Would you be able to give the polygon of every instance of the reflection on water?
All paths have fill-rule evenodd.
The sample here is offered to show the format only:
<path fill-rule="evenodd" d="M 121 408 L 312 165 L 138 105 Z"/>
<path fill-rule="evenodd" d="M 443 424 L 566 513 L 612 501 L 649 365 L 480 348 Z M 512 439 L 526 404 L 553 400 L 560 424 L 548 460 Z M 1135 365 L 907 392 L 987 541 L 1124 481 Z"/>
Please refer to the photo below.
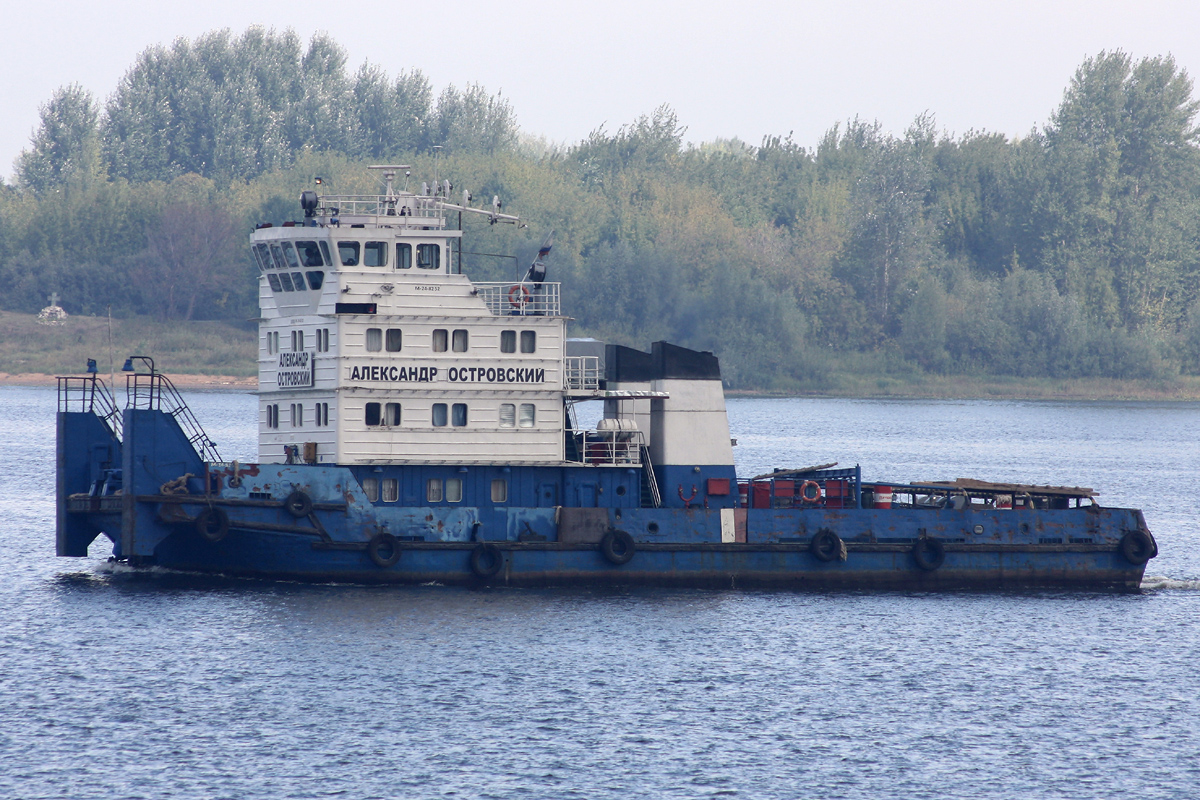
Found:
<path fill-rule="evenodd" d="M 622 590 L 468 590 L 440 587 L 368 587 L 225 579 L 53 558 L 53 390 L 0 388 L 0 443 L 9 458 L 0 479 L 0 524 L 6 564 L 0 595 L 0 796 L 90 798 L 465 797 L 1019 797 L 1193 797 L 1200 782 L 1196 619 L 1200 580 L 1194 505 L 1200 407 L 1190 404 L 734 400 L 728 403 L 740 474 L 828 461 L 861 464 L 868 479 L 910 480 L 967 477 L 1094 486 L 1107 504 L 1142 506 L 1161 546 L 1142 595 L 1051 592 L 995 593 L 797 593 Z M 255 397 L 248 394 L 192 393 L 189 401 L 226 458 L 254 460 Z"/>

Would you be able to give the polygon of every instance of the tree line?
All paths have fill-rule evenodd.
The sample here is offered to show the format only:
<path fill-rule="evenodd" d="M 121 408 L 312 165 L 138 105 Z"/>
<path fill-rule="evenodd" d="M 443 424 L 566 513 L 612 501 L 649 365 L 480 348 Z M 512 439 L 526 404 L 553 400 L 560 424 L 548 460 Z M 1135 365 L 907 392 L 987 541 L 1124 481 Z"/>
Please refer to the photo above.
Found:
<path fill-rule="evenodd" d="M 413 164 L 413 176 L 438 173 L 483 199 L 496 195 L 531 224 L 526 230 L 469 229 L 466 257 L 465 270 L 482 280 L 512 278 L 519 270 L 505 252 L 527 262 L 548 228 L 558 231 L 552 264 L 577 332 L 639 347 L 659 338 L 719 353 L 727 380 L 738 388 L 818 387 L 845 371 L 905 371 L 1059 377 L 1163 378 L 1200 371 L 1200 161 L 1191 78 L 1168 56 L 1136 60 L 1122 52 L 1103 52 L 1081 64 L 1045 125 L 1020 138 L 980 132 L 949 136 L 926 114 L 897 136 L 859 118 L 833 128 L 811 149 L 779 135 L 753 146 L 735 139 L 684 145 L 685 129 L 668 105 L 609 132 L 603 125 L 577 144 L 555 146 L 521 133 L 508 101 L 477 86 L 435 92 L 417 70 L 392 78 L 368 63 L 349 75 L 344 51 L 328 37 L 315 36 L 305 49 L 294 34 L 251 29 L 237 37 L 225 31 L 144 51 L 103 106 L 77 85 L 61 88 L 42 109 L 40 125 L 17 164 L 14 185 L 0 188 L 0 308 L 33 311 L 55 290 L 67 299 L 67 310 L 231 319 L 255 317 L 256 283 L 244 242 L 254 223 L 297 217 L 297 195 L 320 175 L 335 194 L 376 191 L 364 164 L 386 159 Z"/>

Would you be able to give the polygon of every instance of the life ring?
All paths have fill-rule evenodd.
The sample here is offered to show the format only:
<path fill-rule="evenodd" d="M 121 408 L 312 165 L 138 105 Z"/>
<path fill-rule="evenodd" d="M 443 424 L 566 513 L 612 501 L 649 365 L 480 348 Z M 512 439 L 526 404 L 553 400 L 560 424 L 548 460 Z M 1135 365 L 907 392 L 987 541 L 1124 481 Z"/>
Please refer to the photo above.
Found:
<path fill-rule="evenodd" d="M 480 578 L 488 578 L 497 574 L 504 565 L 504 556 L 498 546 L 492 543 L 480 543 L 472 551 L 470 557 L 470 568 L 473 574 Z"/>
<path fill-rule="evenodd" d="M 820 486 L 816 481 L 810 480 L 805 480 L 800 488 L 800 495 L 802 500 L 807 503 L 816 503 L 820 501 L 822 497 L 822 490 Z M 810 497 L 810 488 L 812 492 Z"/>
<path fill-rule="evenodd" d="M 627 563 L 633 558 L 636 551 L 636 545 L 631 535 L 624 531 L 617 529 L 610 529 L 601 540 L 600 549 L 604 558 L 614 565 L 622 565 Z"/>
<path fill-rule="evenodd" d="M 210 507 L 201 511 L 195 519 L 194 524 L 197 532 L 204 540 L 215 543 L 222 541 L 229 532 L 229 517 L 223 509 L 216 507 Z"/>
<path fill-rule="evenodd" d="M 398 540 L 391 533 L 379 532 L 368 542 L 367 553 L 372 562 L 381 568 L 390 568 L 398 562 L 401 556 L 401 550 Z"/>
<path fill-rule="evenodd" d="M 508 301 L 513 307 L 520 308 L 529 302 L 531 297 L 530 291 L 525 286 L 518 284 L 511 287 L 508 292 Z"/>
<path fill-rule="evenodd" d="M 938 539 L 924 536 L 917 539 L 911 550 L 914 560 L 919 568 L 926 571 L 933 571 L 938 569 L 943 563 L 945 559 L 945 545 Z"/>
<path fill-rule="evenodd" d="M 1119 548 L 1122 556 L 1133 565 L 1142 565 L 1157 556 L 1157 547 L 1152 537 L 1143 530 L 1133 530 L 1125 533 L 1121 540 Z"/>
<path fill-rule="evenodd" d="M 284 501 L 284 507 L 287 512 L 294 517 L 299 518 L 307 517 L 313 511 L 313 503 L 309 495 L 303 491 L 295 490 L 288 495 Z"/>
<path fill-rule="evenodd" d="M 810 543 L 809 552 L 818 560 L 824 562 L 830 562 L 841 557 L 842 541 L 838 535 L 830 529 L 822 528 L 815 533 Z"/>

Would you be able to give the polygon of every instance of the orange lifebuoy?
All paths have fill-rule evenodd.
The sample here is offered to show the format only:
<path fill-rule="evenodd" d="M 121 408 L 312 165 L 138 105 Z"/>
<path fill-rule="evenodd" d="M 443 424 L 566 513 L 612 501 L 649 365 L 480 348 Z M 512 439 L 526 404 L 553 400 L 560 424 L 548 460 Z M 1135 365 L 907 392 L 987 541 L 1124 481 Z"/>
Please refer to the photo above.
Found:
<path fill-rule="evenodd" d="M 811 480 L 807 480 L 800 486 L 800 495 L 803 501 L 809 503 L 815 503 L 821 500 L 822 496 L 822 491 L 820 485 L 815 481 Z"/>
<path fill-rule="evenodd" d="M 517 284 L 512 286 L 508 292 L 508 300 L 512 306 L 520 308 L 530 301 L 530 292 L 525 286 Z"/>

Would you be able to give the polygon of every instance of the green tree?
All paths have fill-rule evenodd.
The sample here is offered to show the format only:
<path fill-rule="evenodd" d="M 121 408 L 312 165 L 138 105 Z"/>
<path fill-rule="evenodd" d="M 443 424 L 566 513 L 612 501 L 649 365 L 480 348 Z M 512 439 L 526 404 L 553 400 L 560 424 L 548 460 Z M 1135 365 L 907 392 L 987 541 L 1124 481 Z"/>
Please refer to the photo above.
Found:
<path fill-rule="evenodd" d="M 39 113 L 40 123 L 31 140 L 31 149 L 23 151 L 16 161 L 16 181 L 19 186 L 38 192 L 61 186 L 73 177 L 100 177 L 100 170 L 97 129 L 99 109 L 91 93 L 77 84 L 72 84 L 55 91 L 50 101 L 41 108 Z"/>

